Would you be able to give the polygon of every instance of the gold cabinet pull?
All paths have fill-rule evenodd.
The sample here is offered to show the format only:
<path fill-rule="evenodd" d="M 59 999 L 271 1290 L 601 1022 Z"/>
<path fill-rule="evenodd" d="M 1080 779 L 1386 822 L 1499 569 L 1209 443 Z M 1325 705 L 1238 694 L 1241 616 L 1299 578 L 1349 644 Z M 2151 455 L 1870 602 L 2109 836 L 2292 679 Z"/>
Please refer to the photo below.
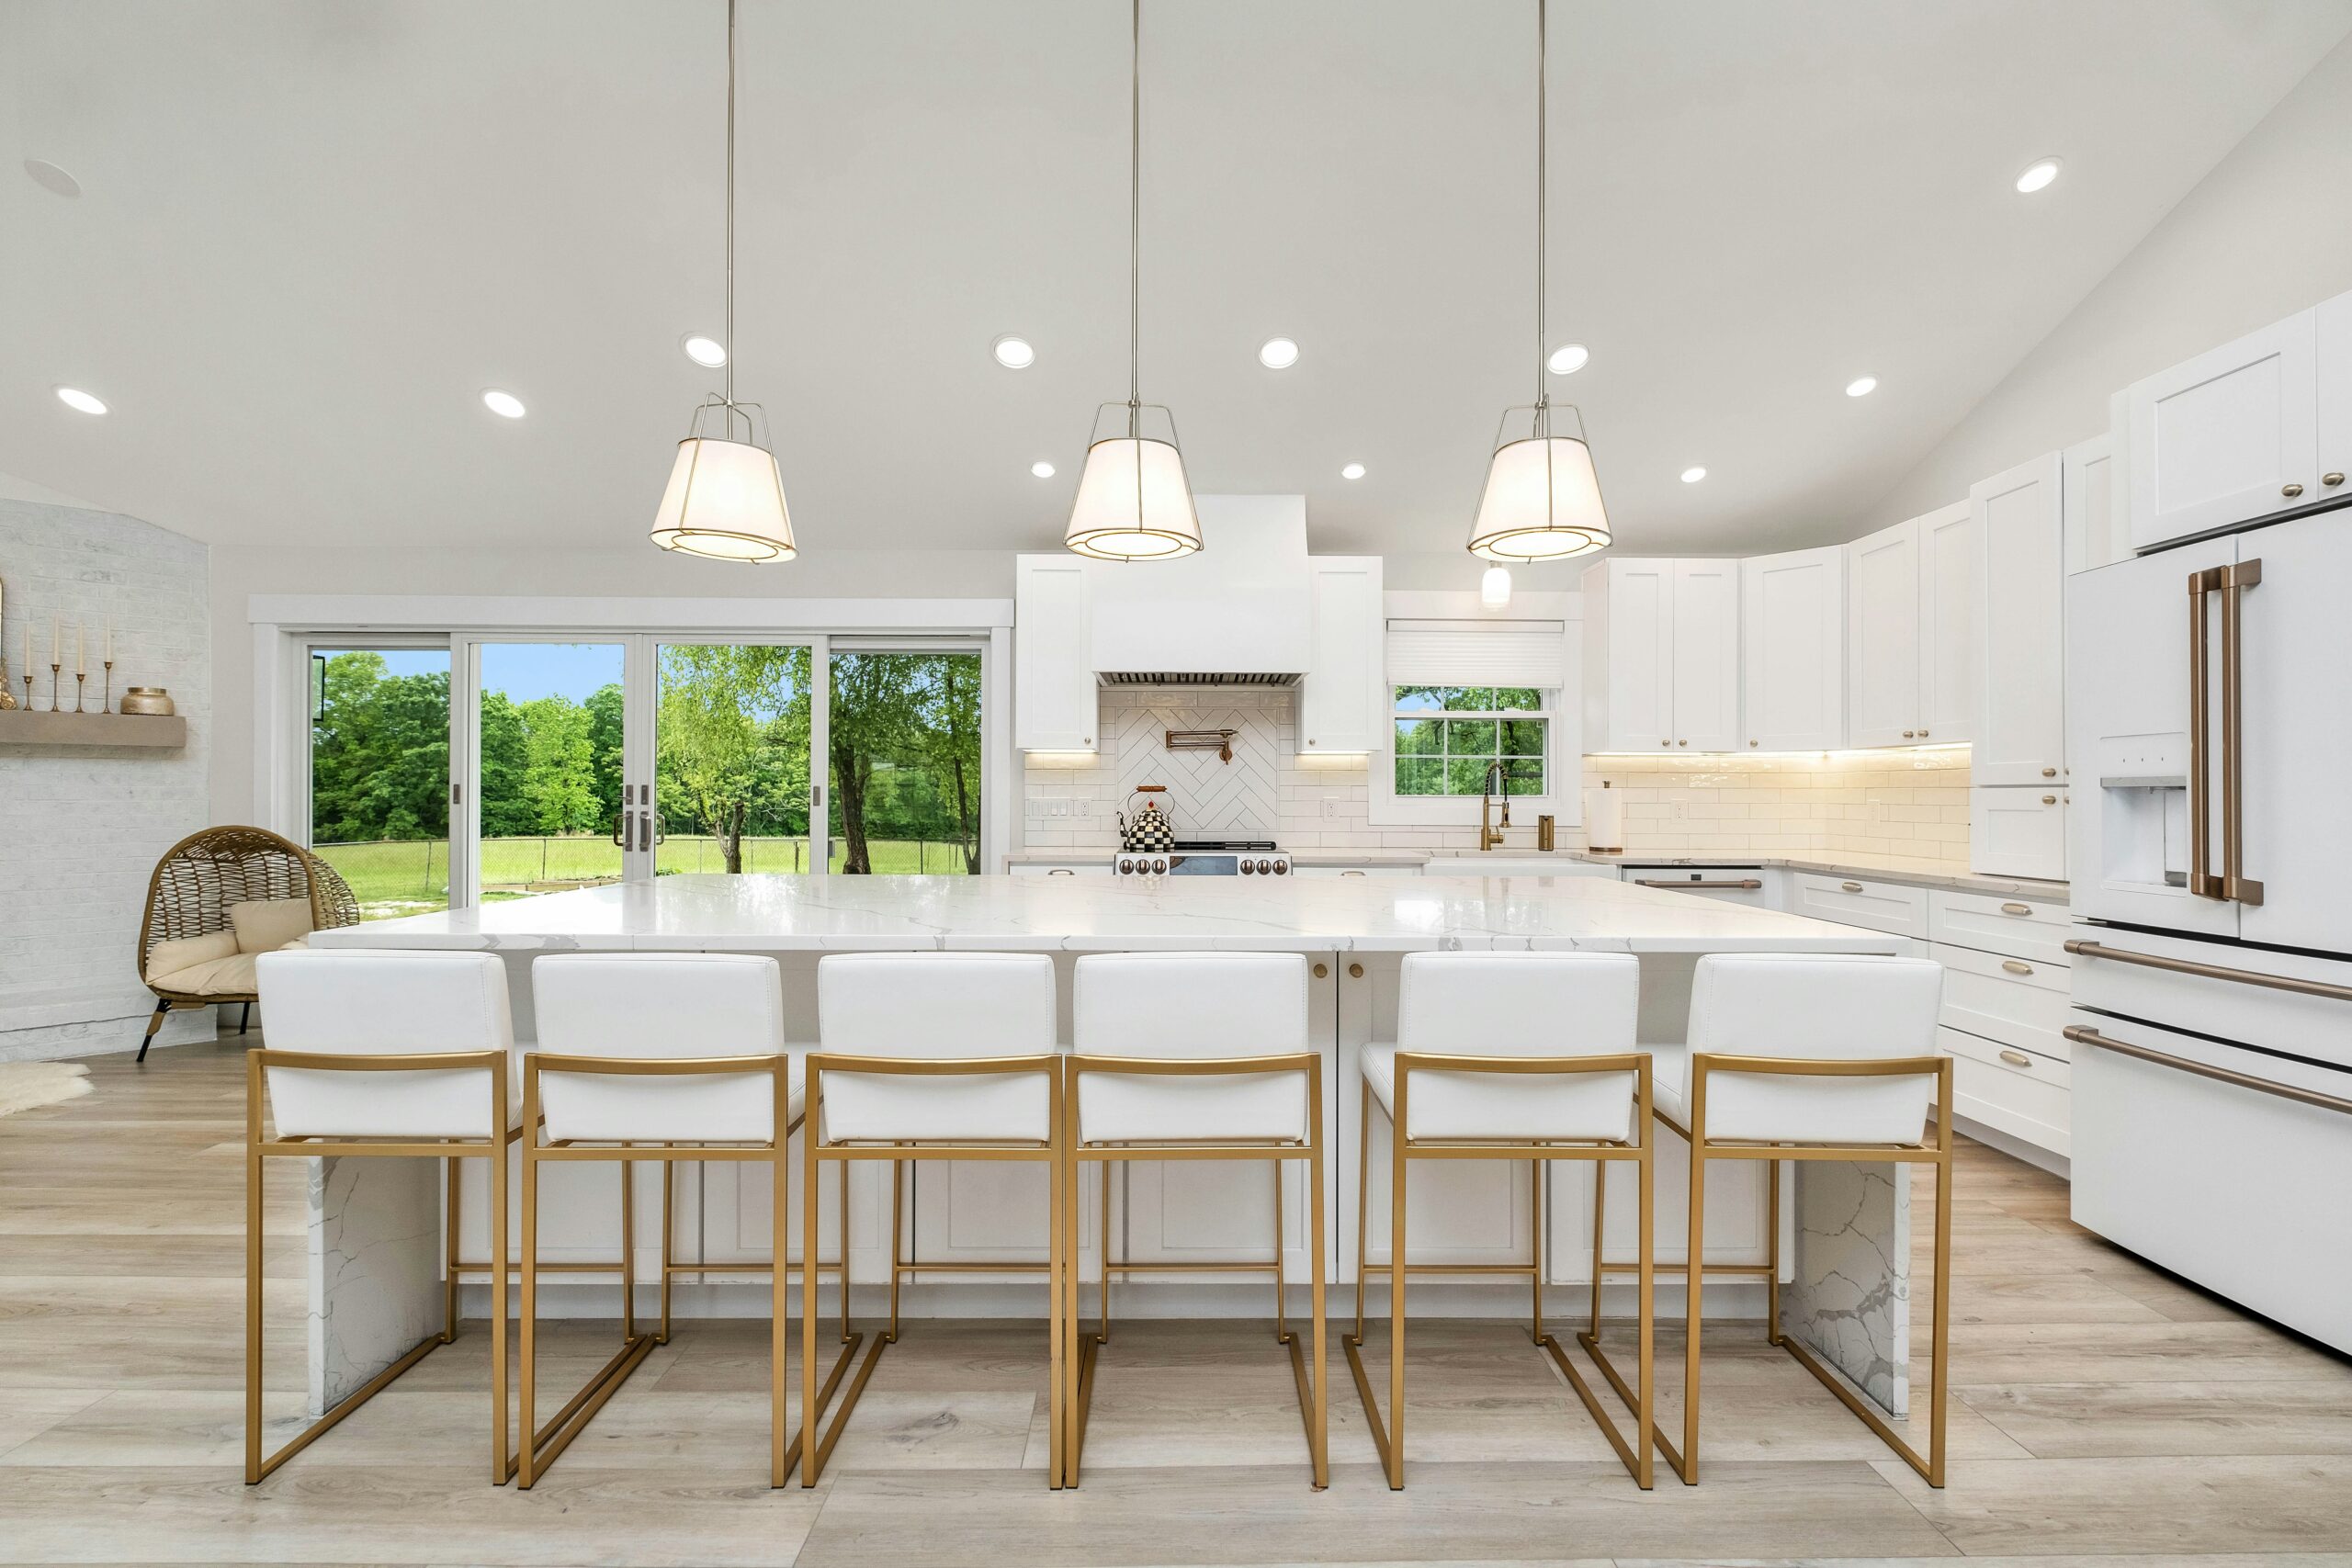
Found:
<path fill-rule="evenodd" d="M 2046 806 L 2057 804 L 2057 797 L 2053 795 L 2045 795 L 2040 798 L 2041 803 Z"/>
<path fill-rule="evenodd" d="M 2029 916 L 2033 912 L 2030 905 L 2018 902 L 2005 902 L 2000 907 L 2003 913 L 2014 916 Z"/>
<path fill-rule="evenodd" d="M 2030 975 L 2034 972 L 2031 964 L 2012 959 L 2003 961 L 2002 967 L 2007 973 L 2018 975 Z"/>
<path fill-rule="evenodd" d="M 2327 473 L 2322 477 L 2322 484 L 2328 487 L 2339 486 L 2344 483 L 2346 476 L 2342 471 Z"/>
<path fill-rule="evenodd" d="M 1363 977 L 1364 971 L 1361 963 L 1351 963 L 1348 967 L 1349 977 L 1359 979 Z"/>
<path fill-rule="evenodd" d="M 1864 891 L 1864 885 L 1859 882 L 1848 880 L 1841 882 L 1841 890 L 1849 893 L 1859 893 Z"/>
<path fill-rule="evenodd" d="M 2055 778 L 2057 772 L 2054 767 L 2045 767 L 2041 770 L 2041 776 L 2048 778 Z"/>
<path fill-rule="evenodd" d="M 1902 732 L 1902 738 L 1906 739 L 1914 739 L 1914 730 L 1906 729 Z"/>
<path fill-rule="evenodd" d="M 2032 1066 L 2032 1059 L 2026 1054 L 2016 1050 L 2004 1048 L 1997 1053 L 2002 1061 L 2017 1067 L 2029 1068 Z"/>
<path fill-rule="evenodd" d="M 2066 1040 L 2238 1087 L 2340 1113 L 2352 1113 L 2352 1100 L 2290 1085 L 2284 1085 L 2113 1039 L 2086 1025 L 2068 1025 L 2061 1031 Z"/>
<path fill-rule="evenodd" d="M 2269 988 L 2333 1000 L 2352 1002 L 2352 987 L 2223 966 L 2110 947 L 2097 940 L 2075 939 L 2064 942 L 2064 950 L 2072 954 Z"/>
<path fill-rule="evenodd" d="M 2282 486 L 2281 495 L 2290 499 L 2300 496 L 2303 491 L 2302 485 L 2299 483 L 2290 483 Z"/>
<path fill-rule="evenodd" d="M 1313 977 L 1318 980 L 1327 978 L 1329 975 L 1329 968 L 1325 964 L 1318 962 L 1314 964 L 1312 970 Z"/>

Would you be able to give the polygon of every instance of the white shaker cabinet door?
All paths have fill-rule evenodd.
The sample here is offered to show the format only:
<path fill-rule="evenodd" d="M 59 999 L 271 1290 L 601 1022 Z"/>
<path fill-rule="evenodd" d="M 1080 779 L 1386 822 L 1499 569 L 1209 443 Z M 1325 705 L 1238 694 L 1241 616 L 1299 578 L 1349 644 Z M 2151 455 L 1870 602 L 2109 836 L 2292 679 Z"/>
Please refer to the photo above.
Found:
<path fill-rule="evenodd" d="M 1845 552 L 1839 546 L 1750 558 L 1741 562 L 1741 662 L 1744 749 L 1769 750 L 1829 750 L 1845 745 Z"/>
<path fill-rule="evenodd" d="M 2307 310 L 2137 383 L 2129 390 L 2131 540 L 2139 550 L 2316 500 L 2317 477 L 2314 352 L 2315 311 Z"/>
<path fill-rule="evenodd" d="M 1674 569 L 1673 736 L 1677 751 L 1729 751 L 1738 747 L 1740 562 L 1736 558 L 1678 560 Z"/>
<path fill-rule="evenodd" d="M 1674 747 L 1675 561 L 1668 559 L 1612 559 L 1594 565 L 1584 576 L 1588 710 L 1586 746 L 1600 751 L 1657 750 Z"/>
<path fill-rule="evenodd" d="M 1299 740 L 1302 749 L 1317 755 L 1367 753 L 1378 748 L 1386 710 L 1382 672 L 1385 636 L 1380 557 L 1318 557 L 1310 558 L 1312 617 L 1311 664 L 1301 685 L 1298 702 Z"/>
<path fill-rule="evenodd" d="M 2352 293 L 2345 293 L 2318 306 L 2316 311 L 2316 405 L 2318 489 L 2315 499 L 2325 500 L 2344 495 L 2352 484 Z"/>
<path fill-rule="evenodd" d="M 2056 786 L 2064 765 L 2064 477 L 2060 455 L 2052 453 L 1972 486 L 1982 628 L 1978 725 L 1972 755 L 1972 783 L 1976 785 Z"/>
<path fill-rule="evenodd" d="M 1014 718 L 1015 746 L 1022 750 L 1093 751 L 1097 745 L 1097 691 L 1092 671 L 1089 579 L 1085 560 L 1069 555 L 1023 555 L 1016 560 Z"/>
<path fill-rule="evenodd" d="M 2070 574 L 2109 564 L 2132 554 L 2128 538 L 2123 536 L 2117 444 L 2110 434 L 2097 436 L 2068 448 L 2062 454 L 2066 572 Z"/>
<path fill-rule="evenodd" d="M 1916 739 L 1920 685 L 1920 602 L 1917 525 L 1909 521 L 1846 545 L 1849 743 L 1859 748 L 1901 745 Z"/>
<path fill-rule="evenodd" d="M 1977 609 L 1979 588 L 1974 522 L 1969 503 L 1960 502 L 1919 518 L 1920 662 L 1921 685 L 1916 738 L 1921 741 L 1945 743 L 1970 740 L 1974 737 L 1977 705 L 1979 626 Z"/>

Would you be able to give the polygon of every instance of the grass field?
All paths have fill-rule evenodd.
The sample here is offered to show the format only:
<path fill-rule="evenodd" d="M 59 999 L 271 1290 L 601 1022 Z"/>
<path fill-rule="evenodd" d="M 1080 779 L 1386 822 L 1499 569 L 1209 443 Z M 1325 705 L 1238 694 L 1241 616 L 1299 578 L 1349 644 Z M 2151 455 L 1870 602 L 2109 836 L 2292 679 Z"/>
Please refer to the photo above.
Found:
<path fill-rule="evenodd" d="M 447 897 L 447 841 L 435 840 L 317 845 L 314 851 L 349 882 L 368 919 L 379 919 L 444 908 Z M 481 841 L 482 878 L 485 898 L 511 897 L 557 887 L 617 881 L 621 874 L 621 851 L 607 839 L 585 836 L 493 839 Z M 935 840 L 871 840 L 868 849 L 877 874 L 963 874 L 967 868 L 960 847 Z M 762 838 L 744 840 L 744 871 L 754 873 L 806 873 L 809 868 L 807 838 Z M 656 850 L 659 873 L 720 872 L 725 863 L 715 839 L 673 834 Z M 844 863 L 845 844 L 833 842 L 831 869 L 838 871 Z"/>

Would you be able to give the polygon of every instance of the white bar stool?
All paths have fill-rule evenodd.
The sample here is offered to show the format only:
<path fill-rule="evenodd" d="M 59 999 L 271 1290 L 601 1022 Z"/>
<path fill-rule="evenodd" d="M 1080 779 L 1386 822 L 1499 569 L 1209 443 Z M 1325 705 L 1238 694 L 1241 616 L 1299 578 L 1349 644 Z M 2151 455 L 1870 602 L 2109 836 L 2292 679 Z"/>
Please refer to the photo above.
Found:
<path fill-rule="evenodd" d="M 1066 1191 L 1064 1254 L 1070 1261 L 1067 1329 L 1073 1359 L 1066 1484 L 1077 1485 L 1099 1347 L 1108 1342 L 1112 1272 L 1272 1270 L 1278 1343 L 1289 1350 L 1315 1487 L 1329 1485 L 1321 1056 L 1308 1044 L 1306 959 L 1299 953 L 1108 953 L 1081 957 L 1075 965 L 1073 1041 L 1068 1104 L 1072 1179 Z M 1112 1264 L 1110 1254 L 1111 1163 L 1196 1159 L 1268 1161 L 1274 1170 L 1272 1260 Z M 1307 1160 L 1313 1376 L 1285 1314 L 1281 1175 L 1284 1160 Z M 1096 1334 L 1080 1334 L 1077 1312 L 1077 1165 L 1090 1160 L 1100 1165 L 1102 1314 Z"/>
<path fill-rule="evenodd" d="M 898 1340 L 898 1277 L 924 1266 L 899 1266 L 900 1169 L 913 1160 L 1008 1160 L 1044 1164 L 1048 1169 L 1049 1486 L 1062 1486 L 1065 1392 L 1063 1347 L 1064 1062 L 1056 1043 L 1056 987 L 1052 959 L 1036 954 L 880 953 L 827 955 L 818 964 L 820 1048 L 808 1058 L 804 1235 L 815 1233 L 820 1164 L 854 1160 L 889 1160 L 893 1166 L 890 1326 L 876 1337 L 820 1438 L 816 1435 L 815 1318 L 805 1312 L 801 1483 L 814 1487 L 886 1346 Z M 1015 1272 L 1019 1266 L 988 1265 L 989 1272 Z"/>
<path fill-rule="evenodd" d="M 532 969 L 539 1042 L 525 1057 L 521 1278 L 523 1451 L 518 1484 L 527 1490 L 670 1330 L 670 1280 L 674 1273 L 766 1273 L 772 1277 L 771 1485 L 781 1486 L 798 1455 L 786 1418 L 789 1134 L 801 1122 L 801 1075 L 785 1045 L 780 971 L 775 960 L 750 954 L 579 954 L 541 956 Z M 622 1347 L 544 1427 L 536 1422 L 537 1290 L 543 1265 L 537 1258 L 538 1190 L 545 1163 L 619 1161 L 622 1173 Z M 671 1181 L 679 1162 L 771 1162 L 773 1168 L 772 1260 L 767 1263 L 673 1263 L 671 1257 Z M 634 1174 L 639 1160 L 658 1161 L 663 1176 L 661 1324 L 655 1335 L 638 1333 L 634 1307 Z M 803 1312 L 813 1315 L 817 1252 L 813 1224 L 803 1235 Z M 856 1346 L 847 1336 L 820 1398 L 831 1398 Z"/>
<path fill-rule="evenodd" d="M 514 1471 L 507 1435 L 506 1258 L 506 1145 L 517 1130 L 519 1079 L 503 961 L 487 953 L 300 950 L 262 953 L 255 965 L 271 1045 L 247 1054 L 245 1482 L 256 1484 L 457 1332 L 453 1292 L 443 1328 L 403 1354 L 273 1454 L 264 1457 L 262 1412 L 264 1161 L 271 1157 L 431 1157 L 445 1160 L 452 1180 L 458 1157 L 486 1157 L 492 1169 L 492 1479 L 502 1484 Z M 273 1137 L 263 1134 L 265 1085 L 275 1124 Z"/>
<path fill-rule="evenodd" d="M 1685 1483 L 1697 1482 L 1703 1258 L 1695 1239 L 1704 1235 L 1704 1171 L 1711 1158 L 1770 1161 L 1767 1337 L 1811 1371 L 1933 1487 L 1944 1485 L 1952 1147 L 1951 1059 L 1936 1049 L 1942 967 L 1929 961 L 1884 955 L 1703 955 L 1696 965 L 1685 1052 L 1658 1049 L 1656 1113 L 1690 1144 L 1684 1416 L 1680 1451 L 1659 1431 L 1657 1445 Z M 1928 1454 L 1923 1457 L 1802 1344 L 1781 1333 L 1779 1318 L 1780 1161 L 1822 1159 L 1924 1164 L 1937 1170 Z M 1622 1380 L 1588 1340 L 1605 1373 L 1622 1389 Z"/>
<path fill-rule="evenodd" d="M 1641 1488 L 1653 1486 L 1654 1382 L 1652 1089 L 1650 1057 L 1635 1046 L 1640 982 L 1639 962 L 1628 953 L 1413 953 L 1403 958 L 1396 1044 L 1363 1047 L 1357 1251 L 1356 1325 L 1342 1342 L 1391 1489 L 1404 1487 L 1406 1287 L 1408 1274 L 1525 1272 L 1531 1280 L 1533 1341 L 1552 1357 Z M 1596 1161 L 1596 1178 L 1613 1161 L 1632 1162 L 1639 1172 L 1638 1393 L 1620 1389 L 1636 1416 L 1636 1436 L 1623 1438 L 1544 1322 L 1545 1164 L 1560 1160 Z M 1407 1260 L 1407 1175 L 1412 1160 L 1526 1159 L 1533 1184 L 1532 1259 L 1528 1265 L 1415 1265 Z M 1390 1263 L 1365 1262 L 1370 1120 L 1376 1101 L 1392 1128 Z M 1365 1275 L 1385 1270 L 1390 1285 L 1389 1417 L 1385 1428 L 1363 1364 Z"/>

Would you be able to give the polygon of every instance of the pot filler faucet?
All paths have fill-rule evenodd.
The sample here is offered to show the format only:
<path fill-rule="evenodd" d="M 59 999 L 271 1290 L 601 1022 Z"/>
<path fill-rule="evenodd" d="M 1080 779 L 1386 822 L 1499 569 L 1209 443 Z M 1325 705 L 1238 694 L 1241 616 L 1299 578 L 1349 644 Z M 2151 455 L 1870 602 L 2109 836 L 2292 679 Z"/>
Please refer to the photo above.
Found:
<path fill-rule="evenodd" d="M 1503 829 L 1510 826 L 1508 775 L 1503 763 L 1498 761 L 1489 763 L 1483 784 L 1479 848 L 1483 853 L 1503 843 Z M 1498 788 L 1501 796 L 1499 823 L 1490 821 L 1490 815 Z"/>

